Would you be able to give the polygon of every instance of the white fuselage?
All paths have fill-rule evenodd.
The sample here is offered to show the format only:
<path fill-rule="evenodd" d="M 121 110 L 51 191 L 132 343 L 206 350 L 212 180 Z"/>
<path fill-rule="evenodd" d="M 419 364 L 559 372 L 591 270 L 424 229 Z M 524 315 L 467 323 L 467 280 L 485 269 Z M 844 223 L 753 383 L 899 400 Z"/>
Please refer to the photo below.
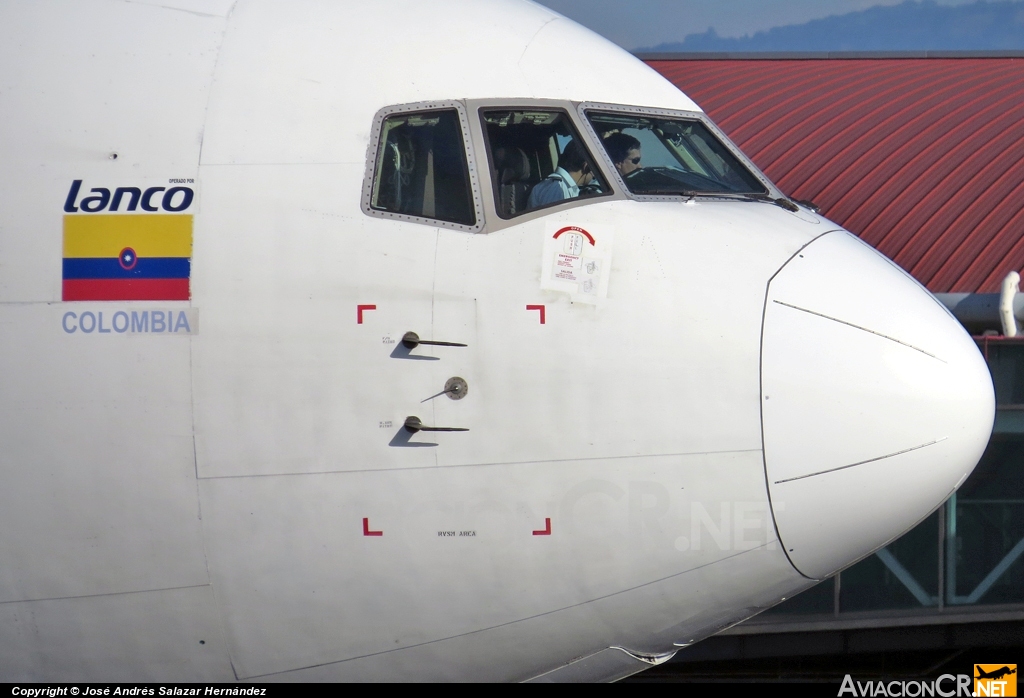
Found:
<path fill-rule="evenodd" d="M 539 677 L 617 678 L 768 607 L 877 549 L 931 512 L 970 472 L 985 446 L 993 417 L 992 382 L 970 338 L 928 294 L 888 261 L 819 215 L 751 201 L 637 200 L 621 192 L 504 221 L 496 213 L 478 110 L 483 105 L 555 105 L 573 114 L 579 101 L 699 113 L 698 106 L 632 57 L 541 7 L 509 2 L 353 3 L 238 1 L 136 3 L 49 1 L 0 6 L 0 387 L 0 680 L 522 680 Z M 80 205 L 90 189 L 177 187 L 195 193 L 186 210 L 175 198 L 153 215 L 190 215 L 192 246 L 188 301 L 62 301 L 62 238 L 71 218 L 128 215 Z M 383 108 L 432 100 L 457 101 L 467 114 L 480 232 L 367 215 L 362 206 L 374 117 Z M 570 225 L 590 232 L 608 275 L 601 302 L 585 302 L 544 282 L 554 233 Z M 407 433 L 408 417 L 469 431 Z M 410 330 L 424 338 L 467 345 L 401 347 Z M 460 401 L 438 393 L 455 376 L 469 387 Z M 66 203 L 75 180 L 83 182 L 71 212 Z M 581 63 L 561 65 L 567 45 Z"/>

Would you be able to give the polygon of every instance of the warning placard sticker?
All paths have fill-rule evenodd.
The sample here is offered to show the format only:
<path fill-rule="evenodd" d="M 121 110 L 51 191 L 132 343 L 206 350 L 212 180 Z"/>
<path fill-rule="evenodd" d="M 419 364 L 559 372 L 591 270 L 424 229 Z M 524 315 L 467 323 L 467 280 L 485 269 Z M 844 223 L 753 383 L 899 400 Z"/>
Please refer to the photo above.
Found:
<path fill-rule="evenodd" d="M 610 267 L 611 249 L 611 231 L 601 231 L 596 235 L 584 227 L 550 223 L 546 231 L 542 267 L 541 289 L 568 292 L 575 302 L 597 303 L 607 296 L 608 278 L 607 271 Z"/>

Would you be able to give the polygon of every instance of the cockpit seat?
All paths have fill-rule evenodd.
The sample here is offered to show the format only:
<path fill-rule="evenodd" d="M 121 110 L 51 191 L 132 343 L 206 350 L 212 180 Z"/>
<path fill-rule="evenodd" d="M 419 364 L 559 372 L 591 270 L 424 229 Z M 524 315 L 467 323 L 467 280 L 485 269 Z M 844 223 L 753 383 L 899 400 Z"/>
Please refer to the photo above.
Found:
<path fill-rule="evenodd" d="M 499 190 L 498 197 L 499 214 L 503 217 L 509 218 L 526 209 L 529 191 L 532 185 L 530 181 L 531 169 L 529 160 L 526 154 L 522 149 L 513 146 L 499 148 L 495 154 L 495 159 L 498 171 Z"/>

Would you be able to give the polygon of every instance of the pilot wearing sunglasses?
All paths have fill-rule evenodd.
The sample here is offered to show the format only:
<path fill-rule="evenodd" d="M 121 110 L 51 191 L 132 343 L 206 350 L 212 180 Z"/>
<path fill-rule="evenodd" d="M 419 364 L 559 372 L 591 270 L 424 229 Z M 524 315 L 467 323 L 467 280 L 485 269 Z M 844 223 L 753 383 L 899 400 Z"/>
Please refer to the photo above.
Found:
<path fill-rule="evenodd" d="M 617 132 L 609 135 L 603 139 L 603 144 L 617 170 L 623 178 L 635 171 L 642 168 L 641 162 L 641 145 L 639 140 L 627 134 L 621 132 Z"/>

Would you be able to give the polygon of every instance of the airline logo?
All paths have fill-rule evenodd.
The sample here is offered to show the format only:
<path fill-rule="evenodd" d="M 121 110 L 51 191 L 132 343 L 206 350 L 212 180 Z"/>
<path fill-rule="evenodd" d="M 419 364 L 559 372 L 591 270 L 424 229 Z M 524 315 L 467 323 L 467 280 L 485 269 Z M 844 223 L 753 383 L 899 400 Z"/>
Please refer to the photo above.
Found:
<path fill-rule="evenodd" d="M 117 301 L 190 300 L 193 215 L 184 212 L 192 204 L 193 192 L 190 187 L 150 187 L 143 191 L 135 186 L 114 189 L 114 196 L 107 188 L 92 188 L 90 196 L 77 201 L 82 182 L 75 179 L 67 198 L 63 226 L 62 297 L 64 301 Z M 145 213 L 135 213 L 140 202 Z M 118 213 L 123 202 L 126 213 Z"/>
<path fill-rule="evenodd" d="M 974 696 L 983 697 L 995 696 L 1004 697 L 1017 697 L 1016 664 L 974 664 Z"/>

